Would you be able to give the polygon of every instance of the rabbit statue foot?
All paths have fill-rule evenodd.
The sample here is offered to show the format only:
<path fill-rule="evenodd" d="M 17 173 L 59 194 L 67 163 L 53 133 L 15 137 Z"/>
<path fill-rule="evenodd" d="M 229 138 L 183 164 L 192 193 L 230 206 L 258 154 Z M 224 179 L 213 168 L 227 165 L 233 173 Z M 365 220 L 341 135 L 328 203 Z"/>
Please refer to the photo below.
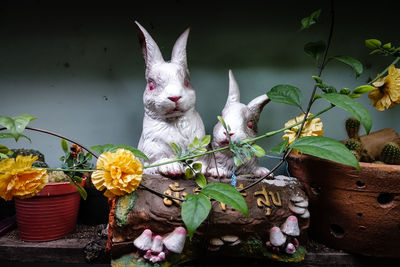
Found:
<path fill-rule="evenodd" d="M 259 178 L 266 176 L 269 172 L 269 170 L 267 168 L 263 167 L 258 167 L 253 171 L 253 175 L 256 177 L 261 177 Z M 270 178 L 273 174 L 271 172 Z"/>
<path fill-rule="evenodd" d="M 228 178 L 232 176 L 232 171 L 229 170 L 224 168 L 211 168 L 207 170 L 207 175 L 212 177 L 219 178 Z"/>
<path fill-rule="evenodd" d="M 170 177 L 179 177 L 184 175 L 184 169 L 181 163 L 177 162 L 173 163 L 164 165 L 158 167 L 158 173 L 165 176 Z M 163 161 L 165 161 L 164 159 Z"/>

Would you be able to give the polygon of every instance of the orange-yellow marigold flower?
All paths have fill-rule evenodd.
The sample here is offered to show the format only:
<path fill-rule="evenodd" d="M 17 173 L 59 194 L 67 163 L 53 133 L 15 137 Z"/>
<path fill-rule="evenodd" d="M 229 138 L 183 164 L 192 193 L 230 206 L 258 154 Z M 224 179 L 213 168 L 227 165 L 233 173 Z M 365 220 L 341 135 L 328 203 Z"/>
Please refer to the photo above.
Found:
<path fill-rule="evenodd" d="M 368 96 L 370 100 L 373 105 L 377 110 L 382 111 L 386 109 L 391 108 L 396 104 L 400 104 L 400 69 L 396 69 L 394 65 L 391 65 L 388 70 L 388 74 L 386 77 L 378 79 L 377 81 L 372 84 L 375 88 L 375 90 L 371 91 Z"/>
<path fill-rule="evenodd" d="M 93 173 L 91 178 L 94 185 L 100 191 L 107 189 L 104 195 L 110 198 L 116 196 L 121 196 L 132 192 L 138 188 L 142 178 L 143 168 L 141 162 L 135 157 L 131 151 L 123 149 L 119 149 L 115 152 L 105 152 L 101 154 L 97 161 L 97 170 Z"/>
<path fill-rule="evenodd" d="M 307 136 L 322 136 L 323 134 L 323 124 L 320 118 L 313 118 L 313 119 L 306 121 L 299 137 L 300 138 Z M 301 124 L 298 125 L 284 131 L 285 133 L 282 138 L 284 140 L 288 138 L 289 140 L 288 144 L 291 144 L 295 139 L 298 131 L 299 131 Z M 288 121 L 284 126 L 287 127 L 303 120 L 305 115 L 306 114 L 302 114 Z M 311 112 L 310 114 L 309 112 L 308 117 L 312 116 Z"/>
<path fill-rule="evenodd" d="M 40 169 L 32 169 L 31 167 L 34 162 L 38 157 L 32 157 L 32 155 L 26 156 L 22 156 L 18 155 L 16 159 L 12 158 L 2 160 L 0 163 L 0 197 L 6 200 L 10 200 L 14 197 L 23 198 L 28 198 L 33 196 L 37 193 L 47 184 L 48 180 L 48 175 L 46 170 Z"/>

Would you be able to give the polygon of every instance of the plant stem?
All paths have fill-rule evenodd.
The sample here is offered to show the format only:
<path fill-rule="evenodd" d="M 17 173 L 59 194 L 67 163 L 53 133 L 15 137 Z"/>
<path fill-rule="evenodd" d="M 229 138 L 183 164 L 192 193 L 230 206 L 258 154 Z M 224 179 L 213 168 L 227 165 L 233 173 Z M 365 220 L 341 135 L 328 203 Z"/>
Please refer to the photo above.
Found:
<path fill-rule="evenodd" d="M 94 172 L 99 170 L 97 169 L 65 169 L 49 168 L 45 168 L 35 167 L 31 167 L 34 169 L 43 169 L 49 171 L 57 171 L 74 172 Z"/>
<path fill-rule="evenodd" d="M 209 154 L 229 149 L 229 146 L 225 146 L 223 147 L 205 152 L 192 155 L 164 162 L 146 166 L 142 167 L 146 169 L 151 168 L 160 166 L 177 162 L 191 159 L 195 158 Z M 264 138 L 269 137 L 282 132 L 286 130 L 294 127 L 302 123 L 303 121 L 302 122 L 298 122 L 291 125 L 287 127 L 281 128 L 281 129 L 265 133 L 264 135 L 259 136 L 252 139 L 246 140 L 246 142 L 242 142 L 241 144 L 254 142 Z M 308 117 L 306 120 L 310 120 L 324 113 L 333 108 L 333 106 L 329 106 L 316 114 Z"/>
<path fill-rule="evenodd" d="M 278 130 L 269 132 L 263 135 L 261 135 L 252 139 L 247 140 L 247 142 L 254 142 L 264 138 L 272 136 L 276 134 L 292 128 L 298 125 L 303 123 L 303 121 L 301 121 L 286 127 L 282 128 Z M 335 106 L 329 106 L 321 111 L 307 118 L 306 121 L 310 120 L 326 112 L 333 108 Z"/>
<path fill-rule="evenodd" d="M 321 63 L 319 67 L 318 77 L 320 77 L 324 68 L 328 52 L 330 46 L 333 33 L 334 25 L 334 7 L 333 0 L 329 3 L 331 4 L 331 11 L 330 9 L 331 16 L 331 20 L 329 33 L 328 37 L 326 50 L 324 52 L 323 58 Z M 291 152 L 293 148 L 289 148 L 285 153 L 280 161 L 263 177 L 259 178 L 259 179 L 238 191 L 242 192 L 258 184 L 263 180 L 267 178 L 285 162 L 287 157 Z M 295 139 L 296 140 L 298 139 L 301 133 L 306 121 L 312 105 L 316 93 L 317 87 L 315 84 L 311 95 L 309 101 L 305 115 Z M 332 104 L 329 108 L 325 109 L 326 111 L 334 107 Z M 316 116 L 324 112 L 318 113 L 312 117 Z"/>
<path fill-rule="evenodd" d="M 391 65 L 395 65 L 396 64 L 400 61 L 400 57 L 398 57 L 388 66 L 387 67 L 387 68 L 376 76 L 373 80 L 368 83 L 369 84 L 371 85 L 373 83 L 383 76 L 385 74 L 386 74 Z"/>
<path fill-rule="evenodd" d="M 139 186 L 140 187 L 148 191 L 161 197 L 166 198 L 177 200 L 181 202 L 185 201 L 184 200 L 173 196 L 164 194 L 150 188 L 146 186 L 141 183 Z"/>
<path fill-rule="evenodd" d="M 98 156 L 93 152 L 92 151 L 81 144 L 67 137 L 61 135 L 57 133 L 52 132 L 47 130 L 31 127 L 26 127 L 25 129 L 38 132 L 44 133 L 58 137 L 64 139 L 81 147 L 87 151 L 87 152 L 91 154 L 96 158 L 98 158 Z M 5 126 L 4 128 L 0 128 L 0 131 L 6 130 Z"/>

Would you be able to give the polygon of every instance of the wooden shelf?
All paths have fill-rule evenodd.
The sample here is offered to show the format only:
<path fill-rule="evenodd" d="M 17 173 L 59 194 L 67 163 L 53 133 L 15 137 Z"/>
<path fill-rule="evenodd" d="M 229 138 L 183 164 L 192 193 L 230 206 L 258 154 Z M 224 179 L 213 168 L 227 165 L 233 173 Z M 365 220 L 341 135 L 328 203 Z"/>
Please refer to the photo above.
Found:
<path fill-rule="evenodd" d="M 61 263 L 75 265 L 89 264 L 87 258 L 89 253 L 87 248 L 90 243 L 101 239 L 104 245 L 106 240 L 99 237 L 99 227 L 93 226 L 78 225 L 75 232 L 62 239 L 45 242 L 25 242 L 19 239 L 16 228 L 0 237 L 0 266 L 57 266 Z M 350 266 L 395 266 L 399 259 L 376 258 L 350 254 L 343 252 L 337 251 L 324 247 L 323 251 L 315 251 L 315 246 L 311 251 L 307 253 L 306 259 L 302 262 L 297 264 L 279 263 L 269 260 L 238 259 L 214 258 L 207 258 L 206 261 L 194 261 L 184 266 L 243 266 L 244 263 L 248 266 L 257 266 L 261 265 L 268 266 Z M 93 263 L 109 265 L 110 259 L 104 255 L 104 247 L 100 247 L 102 253 L 90 263 L 93 267 Z"/>

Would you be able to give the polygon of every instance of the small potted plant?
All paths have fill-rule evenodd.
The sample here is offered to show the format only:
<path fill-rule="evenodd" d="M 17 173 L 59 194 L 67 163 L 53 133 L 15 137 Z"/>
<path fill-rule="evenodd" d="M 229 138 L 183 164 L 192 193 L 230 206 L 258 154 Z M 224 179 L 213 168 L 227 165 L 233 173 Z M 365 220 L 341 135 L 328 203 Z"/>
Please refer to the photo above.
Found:
<path fill-rule="evenodd" d="M 8 151 L 2 154 L 3 160 L 0 161 L 0 196 L 7 201 L 14 199 L 15 203 L 16 216 L 18 231 L 20 238 L 25 241 L 47 241 L 61 238 L 74 230 L 76 225 L 80 200 L 80 193 L 85 199 L 86 193 L 82 187 L 84 183 L 84 178 L 74 175 L 69 176 L 55 169 L 51 172 L 45 163 L 42 155 L 36 151 L 17 150 L 16 152 Z M 33 118 L 26 114 L 24 114 L 13 118 L 0 116 L 0 124 L 10 131 L 2 134 L 2 137 L 8 138 L 13 137 L 16 141 L 21 137 L 30 139 L 21 133 Z M 68 168 L 74 169 L 77 166 L 70 166 L 70 162 L 74 165 L 78 161 L 86 157 L 79 152 L 76 159 L 70 160 L 72 156 L 71 153 L 66 154 L 63 164 Z M 86 165 L 78 164 L 79 167 L 87 167 Z"/>

